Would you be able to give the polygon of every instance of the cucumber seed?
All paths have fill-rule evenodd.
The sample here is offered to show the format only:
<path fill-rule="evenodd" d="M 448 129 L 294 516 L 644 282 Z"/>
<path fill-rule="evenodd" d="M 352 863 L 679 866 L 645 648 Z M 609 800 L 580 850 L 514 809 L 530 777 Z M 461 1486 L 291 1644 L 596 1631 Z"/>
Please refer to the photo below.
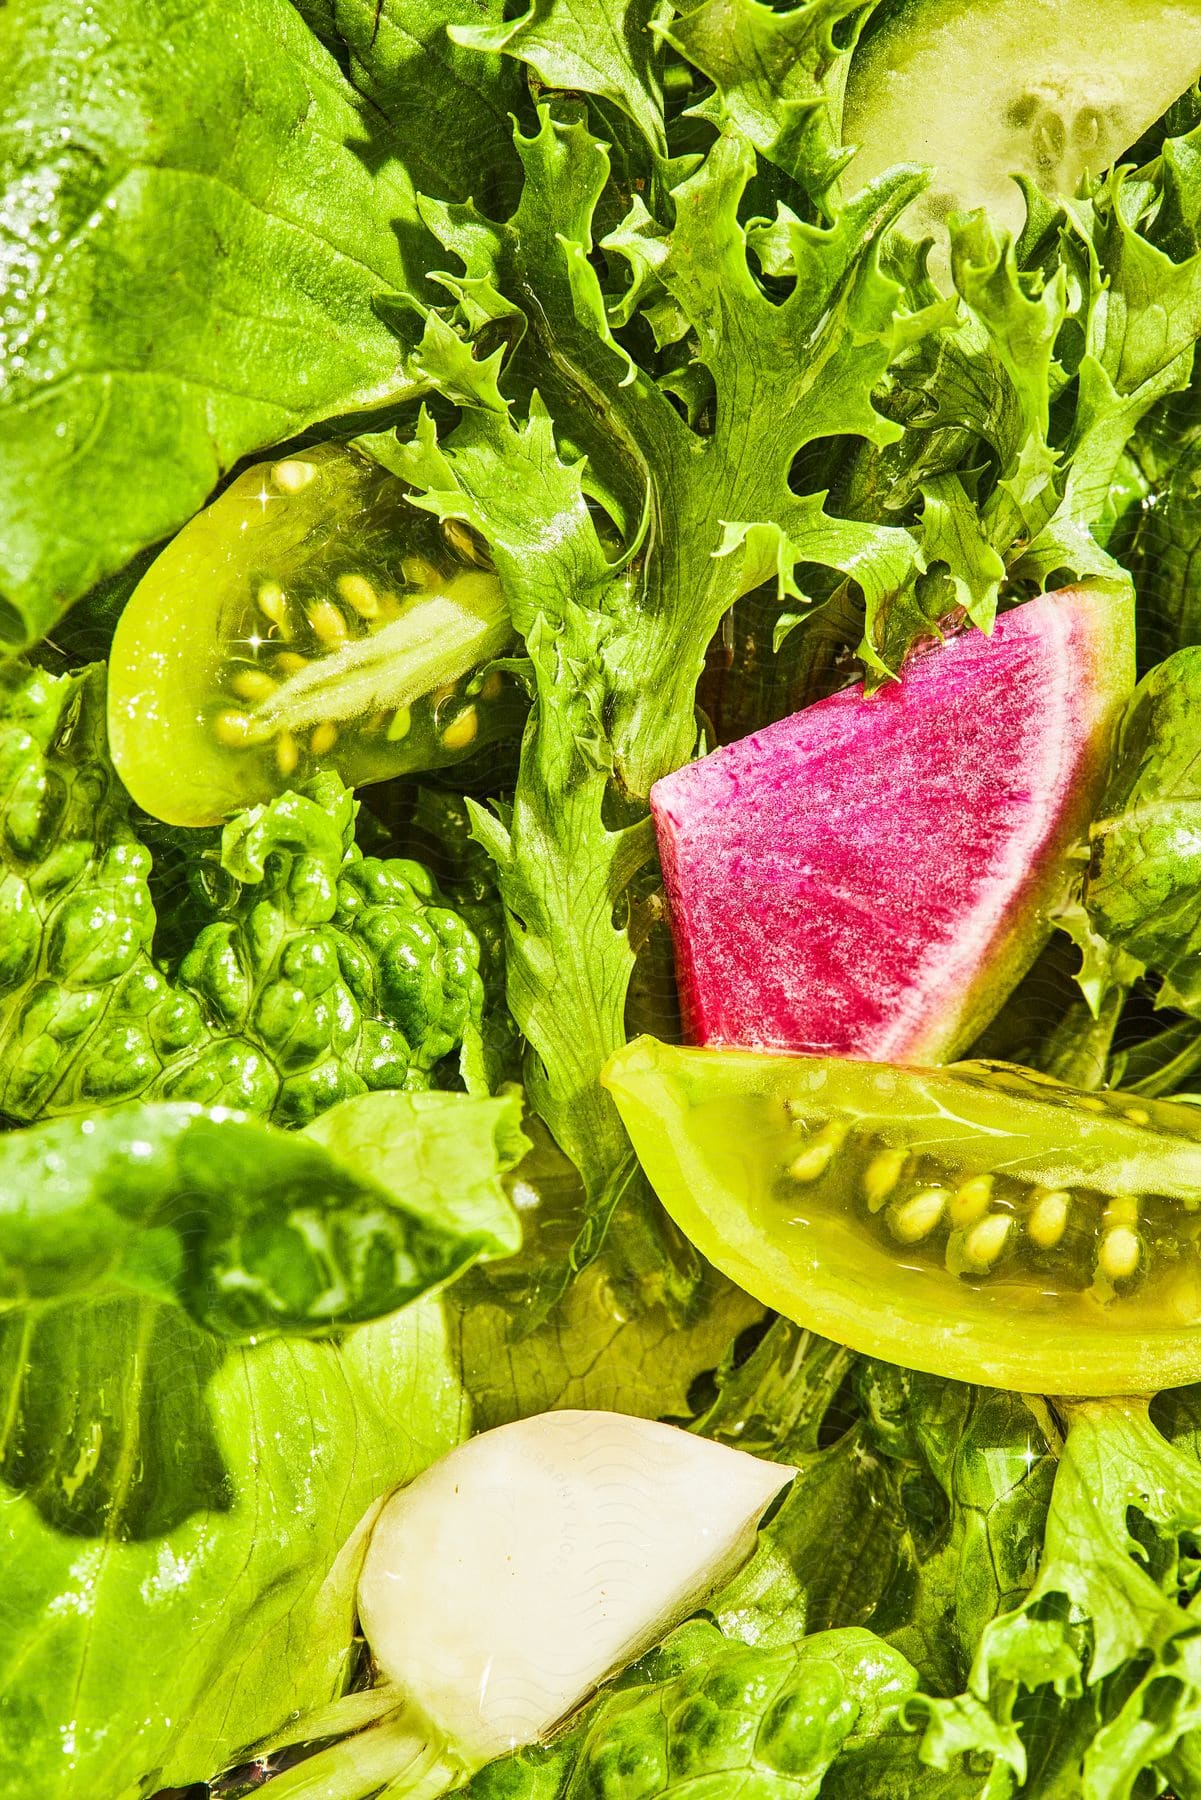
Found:
<path fill-rule="evenodd" d="M 991 1175 L 981 1174 L 964 1181 L 955 1191 L 950 1200 L 949 1213 L 952 1224 L 959 1228 L 965 1228 L 975 1223 L 987 1214 L 991 1203 L 994 1181 Z"/>

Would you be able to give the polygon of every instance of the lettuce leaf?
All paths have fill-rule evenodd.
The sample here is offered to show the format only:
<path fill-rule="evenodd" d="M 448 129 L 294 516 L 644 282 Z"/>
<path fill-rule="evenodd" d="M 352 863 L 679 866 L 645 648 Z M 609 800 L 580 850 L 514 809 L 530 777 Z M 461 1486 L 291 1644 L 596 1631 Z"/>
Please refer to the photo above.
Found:
<path fill-rule="evenodd" d="M 521 173 L 513 151 L 511 115 L 523 110 L 524 86 L 517 67 L 496 57 L 486 64 L 458 48 L 457 39 L 469 29 L 484 33 L 499 26 L 504 7 L 495 0 L 291 0 L 296 10 L 334 57 L 350 83 L 349 101 L 358 109 L 360 130 L 352 142 L 373 166 L 389 163 L 420 193 L 461 200 L 471 196 L 502 211 L 515 201 Z M 406 273 L 420 285 L 422 244 L 413 229 L 405 260 Z"/>
<path fill-rule="evenodd" d="M 353 147 L 365 137 L 354 92 L 286 0 L 248 0 L 235 19 L 215 0 L 188 9 L 186 21 L 164 0 L 130 12 L 114 0 L 18 0 L 0 11 L 0 52 L 7 72 L 0 109 L 0 185 L 6 270 L 6 379 L 0 398 L 4 454 L 0 500 L 0 648 L 34 643 L 90 585 L 184 522 L 238 457 L 333 415 L 375 407 L 405 392 L 394 340 L 376 309 L 377 298 L 419 286 L 430 256 L 406 169 L 396 157 L 376 158 Z"/>
<path fill-rule="evenodd" d="M 295 1711 L 319 1707 L 341 1690 L 353 1671 L 354 1596 L 362 1544 L 355 1530 L 383 1493 L 413 1476 L 469 1433 L 470 1419 L 437 1303 L 425 1302 L 331 1341 L 280 1338 L 219 1355 L 212 1341 L 172 1310 L 146 1303 L 81 1307 L 44 1338 L 54 1377 L 36 1397 L 25 1388 L 26 1429 L 37 1423 L 43 1447 L 36 1488 L 0 1486 L 0 1528 L 6 1577 L 0 1597 L 0 1758 L 8 1778 L 41 1800 L 76 1800 L 82 1792 L 123 1800 L 211 1776 Z M 113 1506 L 73 1532 L 50 1523 L 41 1504 L 52 1491 L 66 1497 L 87 1479 L 102 1449 L 112 1458 Z M 12 1397 L 19 1353 L 5 1331 L 5 1391 Z"/>
<path fill-rule="evenodd" d="M 65 1800 L 85 1789 L 125 1800 L 163 1783 L 207 1778 L 291 1714 L 327 1702 L 352 1673 L 354 1597 L 363 1517 L 387 1491 L 457 1442 L 471 1422 L 448 1327 L 430 1293 L 474 1259 L 515 1249 L 518 1223 L 498 1179 L 524 1152 L 518 1097 L 374 1093 L 336 1107 L 309 1133 L 290 1134 L 191 1106 L 137 1106 L 0 1137 L 0 1553 L 7 1574 L 0 1602 L 0 1765 L 32 1793 Z"/>
<path fill-rule="evenodd" d="M 281 1134 L 244 1117 L 187 1105 L 137 1105 L 0 1135 L 0 1309 L 132 1295 L 180 1306 L 192 1319 L 220 1337 L 243 1342 L 279 1332 L 322 1333 L 386 1313 L 447 1280 L 481 1256 L 511 1255 L 521 1241 L 518 1222 L 495 1177 L 518 1161 L 524 1146 L 517 1095 L 490 1100 L 457 1095 L 380 1093 L 345 1101 L 301 1134 Z"/>

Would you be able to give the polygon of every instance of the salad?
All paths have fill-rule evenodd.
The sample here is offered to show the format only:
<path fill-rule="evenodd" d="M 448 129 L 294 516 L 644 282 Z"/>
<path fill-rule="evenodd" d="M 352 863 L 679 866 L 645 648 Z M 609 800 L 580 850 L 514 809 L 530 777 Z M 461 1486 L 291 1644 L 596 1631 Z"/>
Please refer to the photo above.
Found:
<path fill-rule="evenodd" d="M 529 0 L 7 1 L 0 9 L 0 1795 L 30 1800 L 436 1800 L 1201 1800 L 1201 145 L 1201 11 L 1192 0 Z"/>

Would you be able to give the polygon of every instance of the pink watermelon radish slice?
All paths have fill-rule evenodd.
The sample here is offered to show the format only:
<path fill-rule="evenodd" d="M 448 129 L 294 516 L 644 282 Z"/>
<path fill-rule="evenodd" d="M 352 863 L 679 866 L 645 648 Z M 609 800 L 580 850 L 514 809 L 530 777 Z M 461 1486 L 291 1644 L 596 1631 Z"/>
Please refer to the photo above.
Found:
<path fill-rule="evenodd" d="M 1109 585 L 1072 588 L 1028 602 L 1000 617 L 990 638 L 973 629 L 911 659 L 901 680 L 868 699 L 859 687 L 846 689 L 660 780 L 650 794 L 669 906 L 686 1031 L 692 1042 L 893 1060 L 939 1061 L 966 1048 L 1031 963 L 1049 934 L 1049 911 L 1065 887 L 1068 853 L 1081 836 L 1096 800 L 1116 708 L 1134 683 L 1132 607 L 1128 592 Z"/>

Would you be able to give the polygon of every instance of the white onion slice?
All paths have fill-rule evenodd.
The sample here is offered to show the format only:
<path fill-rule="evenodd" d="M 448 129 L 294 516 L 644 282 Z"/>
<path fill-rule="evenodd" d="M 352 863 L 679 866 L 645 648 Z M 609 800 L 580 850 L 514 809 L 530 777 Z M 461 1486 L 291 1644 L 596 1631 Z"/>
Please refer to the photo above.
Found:
<path fill-rule="evenodd" d="M 700 1602 L 750 1551 L 759 1517 L 794 1471 L 661 1424 L 611 1413 L 561 1410 L 485 1432 L 450 1453 L 386 1502 L 372 1536 L 359 1588 L 360 1619 L 380 1670 L 442 1733 L 458 1755 L 475 1764 L 537 1739 L 611 1671 L 627 1663 Z"/>

